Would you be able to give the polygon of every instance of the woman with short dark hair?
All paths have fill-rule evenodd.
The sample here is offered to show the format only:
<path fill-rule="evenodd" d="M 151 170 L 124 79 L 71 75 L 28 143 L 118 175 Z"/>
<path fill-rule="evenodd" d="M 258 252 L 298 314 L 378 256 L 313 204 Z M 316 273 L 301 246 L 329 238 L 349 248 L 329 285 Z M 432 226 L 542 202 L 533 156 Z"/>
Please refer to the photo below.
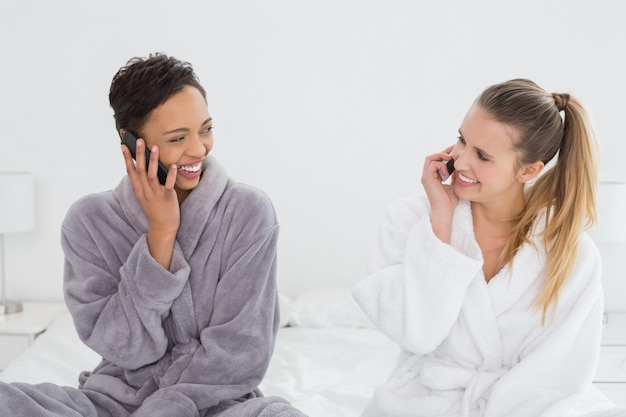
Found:
<path fill-rule="evenodd" d="M 114 76 L 110 91 L 110 102 L 114 112 L 117 134 L 126 140 L 122 150 L 128 174 L 114 190 L 86 196 L 72 205 L 62 225 L 62 244 L 65 255 L 64 296 L 81 340 L 104 358 L 95 369 L 81 374 L 79 389 L 52 385 L 0 384 L 0 410 L 10 410 L 10 416 L 110 416 L 114 417 L 203 416 L 305 416 L 280 397 L 264 397 L 258 389 L 269 364 L 279 323 L 279 313 L 276 280 L 276 245 L 279 228 L 271 201 L 262 191 L 233 181 L 210 154 L 213 144 L 213 122 L 207 108 L 206 95 L 189 64 L 159 53 L 146 58 L 133 58 Z M 159 180 L 159 161 L 165 169 Z M 136 163 L 132 159 L 131 148 L 135 148 Z"/>

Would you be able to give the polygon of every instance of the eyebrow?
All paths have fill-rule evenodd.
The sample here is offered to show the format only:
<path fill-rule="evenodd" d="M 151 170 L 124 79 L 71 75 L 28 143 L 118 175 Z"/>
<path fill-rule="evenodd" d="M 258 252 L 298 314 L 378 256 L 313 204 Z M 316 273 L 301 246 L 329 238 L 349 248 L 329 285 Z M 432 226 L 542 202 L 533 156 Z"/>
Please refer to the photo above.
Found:
<path fill-rule="evenodd" d="M 182 128 L 178 128 L 163 132 L 162 135 L 167 135 L 167 134 L 183 132 L 187 132 L 191 129 L 180 127 Z M 202 126 L 203 126 L 211 122 L 212 120 L 212 118 L 210 117 L 204 121 L 201 125 Z"/>
<path fill-rule="evenodd" d="M 474 146 L 472 146 L 473 148 L 482 154 L 486 157 L 490 159 L 493 159 L 493 156 L 482 149 Z M 458 132 L 461 138 L 464 138 L 464 136 L 459 128 Z"/>

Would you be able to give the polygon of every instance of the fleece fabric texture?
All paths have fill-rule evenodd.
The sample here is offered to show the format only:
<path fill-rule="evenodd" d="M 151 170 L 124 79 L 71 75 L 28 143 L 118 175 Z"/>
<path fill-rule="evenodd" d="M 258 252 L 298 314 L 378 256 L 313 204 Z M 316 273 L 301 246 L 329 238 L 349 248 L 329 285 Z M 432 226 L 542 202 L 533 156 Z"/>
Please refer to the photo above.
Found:
<path fill-rule="evenodd" d="M 79 390 L 15 385 L 0 386 L 0 405 L 21 396 L 21 408 L 30 410 L 25 414 L 13 411 L 10 415 L 72 415 L 66 412 L 37 414 L 32 400 L 48 411 L 65 403 L 80 404 L 76 411 L 82 415 L 104 415 L 144 417 L 217 415 L 235 405 L 241 416 L 271 415 L 253 404 L 271 404 L 272 415 L 303 416 L 281 399 L 263 399 L 257 388 L 268 367 L 279 323 L 278 301 L 276 283 L 276 245 L 279 228 L 273 207 L 268 197 L 257 189 L 232 181 L 216 160 L 209 156 L 204 162 L 202 179 L 181 206 L 181 220 L 170 269 L 166 270 L 151 257 L 146 242 L 148 223 L 127 176 L 113 191 L 86 196 L 72 205 L 62 225 L 62 246 L 66 257 L 64 279 L 65 299 L 80 338 L 104 359 L 96 368 L 79 376 Z"/>
<path fill-rule="evenodd" d="M 353 289 L 353 296 L 379 329 L 400 345 L 403 351 L 391 376 L 377 391 L 363 414 L 368 417 L 418 416 L 497 417 L 512 416 L 561 417 L 575 411 L 576 405 L 591 383 L 599 355 L 603 307 L 600 255 L 588 235 L 582 234 L 578 253 L 574 269 L 561 291 L 554 316 L 548 314 L 546 323 L 542 326 L 542 312 L 532 306 L 543 282 L 546 254 L 539 234 L 542 222 L 538 219 L 531 243 L 525 244 L 518 250 L 512 265 L 504 268 L 487 283 L 482 270 L 483 258 L 474 234 L 470 202 L 461 201 L 454 214 L 450 244 L 445 244 L 434 235 L 429 218 L 430 207 L 425 195 L 413 195 L 392 204 L 383 223 L 371 261 L 370 274 Z"/>

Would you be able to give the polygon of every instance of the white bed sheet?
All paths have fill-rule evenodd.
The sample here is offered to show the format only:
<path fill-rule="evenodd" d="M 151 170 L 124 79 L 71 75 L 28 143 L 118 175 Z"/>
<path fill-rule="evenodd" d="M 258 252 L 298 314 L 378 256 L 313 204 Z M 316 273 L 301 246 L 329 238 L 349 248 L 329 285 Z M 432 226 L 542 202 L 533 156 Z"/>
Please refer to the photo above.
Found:
<path fill-rule="evenodd" d="M 398 348 L 377 330 L 362 328 L 313 328 L 283 327 L 279 330 L 275 351 L 265 379 L 260 387 L 264 394 L 281 396 L 312 417 L 322 416 L 347 417 L 357 417 L 370 397 L 377 383 L 385 380 L 397 356 Z M 84 345 L 77 336 L 70 315 L 66 313 L 52 323 L 47 331 L 41 335 L 29 349 L 8 365 L 0 375 L 0 380 L 6 382 L 23 382 L 32 383 L 49 382 L 66 386 L 76 386 L 79 372 L 93 368 L 100 360 L 99 356 Z"/>
<path fill-rule="evenodd" d="M 380 332 L 367 326 L 367 321 L 356 313 L 352 304 L 346 302 L 345 294 L 321 294 L 317 296 L 305 298 L 306 305 L 294 306 L 284 301 L 282 308 L 292 319 L 283 321 L 295 327 L 283 327 L 279 329 L 275 351 L 266 376 L 261 386 L 262 391 L 267 395 L 277 395 L 286 399 L 311 417 L 358 417 L 377 386 L 385 381 L 394 364 L 400 349 Z M 70 315 L 66 313 L 53 322 L 47 331 L 39 337 L 31 347 L 6 367 L 0 374 L 0 381 L 33 383 L 50 382 L 60 385 L 76 386 L 80 371 L 92 369 L 101 359 L 80 341 L 74 328 Z M 626 413 L 611 411 L 612 405 L 598 390 L 591 388 L 576 416 L 599 416 L 624 417 Z M 345 326 L 349 320 L 355 327 Z M 340 322 L 343 327 L 332 326 Z"/>

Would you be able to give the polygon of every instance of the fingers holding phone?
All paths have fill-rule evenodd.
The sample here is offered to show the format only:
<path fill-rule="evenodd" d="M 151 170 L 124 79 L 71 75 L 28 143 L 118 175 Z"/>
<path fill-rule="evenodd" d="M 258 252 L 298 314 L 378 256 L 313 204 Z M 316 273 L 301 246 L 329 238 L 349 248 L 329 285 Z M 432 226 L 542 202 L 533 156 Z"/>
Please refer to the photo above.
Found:
<path fill-rule="evenodd" d="M 126 169 L 136 195 L 150 224 L 166 230 L 177 231 L 179 224 L 180 213 L 177 194 L 174 188 L 176 177 L 176 165 L 172 166 L 169 174 L 163 164 L 158 161 L 159 149 L 154 147 L 154 152 L 148 152 L 145 148 L 145 142 L 140 138 L 131 143 L 122 141 L 122 149 L 125 159 Z M 161 185 L 158 170 L 165 170 L 165 186 Z M 133 150 L 136 156 L 136 163 L 132 162 Z"/>
<path fill-rule="evenodd" d="M 439 175 L 442 183 L 448 180 L 453 172 L 455 168 L 454 167 L 454 159 L 450 158 L 445 164 L 445 172 L 439 171 L 438 172 Z"/>
<path fill-rule="evenodd" d="M 159 159 L 160 150 L 157 146 L 153 146 L 151 150 L 145 150 L 144 154 L 146 159 L 147 173 L 147 179 L 156 185 L 157 179 L 159 184 L 163 185 L 168 190 L 174 189 L 177 173 L 177 168 L 175 164 L 172 164 L 168 169 Z"/>
<path fill-rule="evenodd" d="M 431 207 L 430 217 L 431 225 L 436 236 L 444 242 L 449 243 L 450 237 L 452 220 L 454 212 L 459 200 L 454 191 L 453 185 L 454 177 L 451 184 L 445 182 L 450 176 L 454 170 L 454 160 L 450 154 L 453 149 L 453 145 L 445 149 L 441 152 L 428 156 L 425 161 L 422 176 L 422 183 Z"/>
<path fill-rule="evenodd" d="M 160 184 L 165 185 L 168 175 L 169 169 L 162 163 L 158 160 L 158 156 L 152 159 L 150 150 L 144 147 L 145 143 L 142 139 L 139 145 L 142 149 L 137 152 L 138 143 L 138 139 L 136 135 L 129 131 L 126 131 L 123 136 L 121 143 L 129 149 L 132 159 L 136 160 L 138 164 L 137 170 L 142 171 L 149 170 L 149 164 L 151 163 L 158 166 L 156 174 L 159 180 Z M 176 172 L 175 168 L 173 171 Z"/>
<path fill-rule="evenodd" d="M 454 170 L 454 160 L 451 154 L 453 146 L 449 146 L 441 152 L 426 157 L 423 169 L 422 179 L 422 183 L 425 184 L 435 181 L 439 183 L 446 181 L 451 175 Z"/>
<path fill-rule="evenodd" d="M 432 205 L 441 205 L 449 207 L 455 207 L 458 200 L 454 194 L 453 187 L 453 182 L 447 182 L 453 171 L 455 162 L 451 155 L 454 146 L 449 146 L 441 152 L 427 156 L 424 163 L 422 175 L 422 184 Z"/>
<path fill-rule="evenodd" d="M 142 189 L 147 190 L 149 187 L 155 191 L 161 190 L 175 193 L 174 188 L 176 182 L 177 168 L 174 163 L 169 169 L 159 160 L 159 150 L 157 146 L 153 146 L 152 151 L 147 149 L 145 143 L 142 139 L 136 139 L 131 145 L 127 142 L 122 141 L 122 150 L 125 160 L 126 169 L 134 188 L 137 193 Z"/>

